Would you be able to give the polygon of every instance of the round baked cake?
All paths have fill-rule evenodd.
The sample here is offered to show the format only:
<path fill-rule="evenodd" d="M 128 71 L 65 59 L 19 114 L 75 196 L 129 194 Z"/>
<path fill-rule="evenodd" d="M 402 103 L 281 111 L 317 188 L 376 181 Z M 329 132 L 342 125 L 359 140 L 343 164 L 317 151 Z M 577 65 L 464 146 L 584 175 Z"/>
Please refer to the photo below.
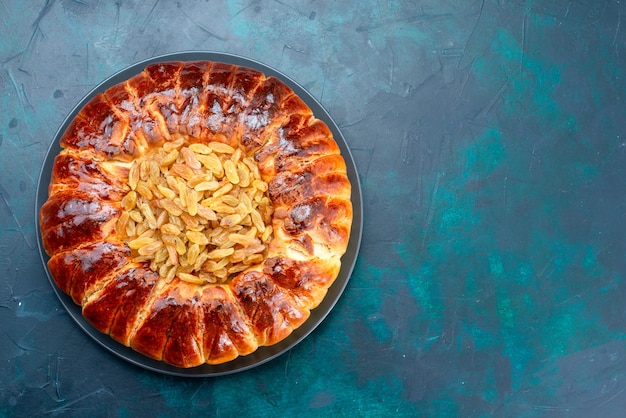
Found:
<path fill-rule="evenodd" d="M 62 149 L 54 161 L 47 199 L 39 212 L 43 248 L 50 257 L 47 268 L 59 288 L 81 307 L 84 318 L 101 332 L 147 356 L 181 368 L 224 363 L 282 341 L 307 320 L 311 310 L 317 307 L 338 275 L 350 234 L 352 220 L 351 185 L 346 172 L 346 165 L 331 131 L 284 82 L 253 69 L 210 61 L 151 63 L 143 72 L 95 96 L 78 113 L 59 140 Z"/>

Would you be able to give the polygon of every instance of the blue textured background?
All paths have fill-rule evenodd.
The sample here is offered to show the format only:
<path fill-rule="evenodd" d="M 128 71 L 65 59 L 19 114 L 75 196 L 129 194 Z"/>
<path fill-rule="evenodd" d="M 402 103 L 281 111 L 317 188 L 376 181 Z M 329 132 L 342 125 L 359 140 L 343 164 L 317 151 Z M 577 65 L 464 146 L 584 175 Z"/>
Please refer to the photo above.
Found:
<path fill-rule="evenodd" d="M 625 74 L 626 6 L 619 1 L 563 0 L 440 0 L 343 2 L 327 0 L 176 1 L 4 0 L 0 2 L 0 389 L 0 416 L 174 416 L 521 416 L 619 416 L 626 407 L 626 210 Z M 281 357 L 252 370 L 218 378 L 187 379 L 155 374 L 131 365 L 106 352 L 81 331 L 63 309 L 44 274 L 36 246 L 34 208 L 38 174 L 47 149 L 66 114 L 94 86 L 113 73 L 144 58 L 185 50 L 226 51 L 259 60 L 289 75 L 319 99 L 340 126 L 355 157 L 364 193 L 364 239 L 352 280 L 331 315 L 310 337 Z"/>

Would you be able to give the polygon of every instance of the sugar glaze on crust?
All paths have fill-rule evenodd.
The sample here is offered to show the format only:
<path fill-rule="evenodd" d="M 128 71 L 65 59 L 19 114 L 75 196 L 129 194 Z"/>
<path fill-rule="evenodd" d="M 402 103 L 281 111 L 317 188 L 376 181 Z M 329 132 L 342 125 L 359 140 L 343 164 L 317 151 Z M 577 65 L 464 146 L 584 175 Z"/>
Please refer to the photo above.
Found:
<path fill-rule="evenodd" d="M 223 363 L 253 352 L 259 347 L 279 343 L 305 322 L 311 311 L 321 302 L 340 271 L 341 257 L 346 250 L 352 222 L 351 186 L 346 173 L 346 166 L 330 130 L 286 84 L 250 68 L 200 60 L 196 62 L 171 62 L 149 65 L 143 72 L 99 94 L 82 108 L 59 141 L 62 148 L 54 163 L 47 202 L 41 207 L 40 218 L 43 246 L 50 258 L 48 268 L 58 286 L 82 307 L 83 316 L 99 331 L 147 356 L 181 368 Z M 198 144 L 218 141 L 239 148 L 254 158 L 274 209 L 271 221 L 273 233 L 264 261 L 246 269 L 226 283 L 197 285 L 175 277 L 167 283 L 145 263 L 134 261 L 127 243 L 116 233 L 115 224 L 123 211 L 121 201 L 128 191 L 129 164 L 181 134 Z"/>

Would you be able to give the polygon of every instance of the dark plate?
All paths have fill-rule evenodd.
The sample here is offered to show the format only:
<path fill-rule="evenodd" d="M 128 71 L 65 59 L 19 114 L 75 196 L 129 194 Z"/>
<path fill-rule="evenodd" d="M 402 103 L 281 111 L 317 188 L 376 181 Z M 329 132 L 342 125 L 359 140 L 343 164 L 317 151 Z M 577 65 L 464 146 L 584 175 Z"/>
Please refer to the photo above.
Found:
<path fill-rule="evenodd" d="M 70 315 L 85 332 L 106 349 L 131 363 L 149 370 L 172 375 L 205 377 L 222 375 L 245 370 L 257 366 L 275 358 L 289 350 L 305 338 L 320 324 L 333 308 L 345 289 L 355 264 L 360 244 L 362 232 L 362 196 L 355 164 L 345 139 L 330 116 L 317 100 L 298 84 L 283 74 L 259 62 L 231 54 L 207 52 L 183 52 L 155 57 L 133 65 L 115 74 L 101 83 L 82 99 L 67 117 L 57 132 L 45 158 L 38 182 L 35 216 L 39 250 L 49 281 L 60 300 Z M 217 61 L 256 69 L 270 76 L 275 76 L 290 86 L 311 109 L 316 117 L 324 121 L 331 130 L 345 160 L 349 179 L 352 184 L 353 224 L 348 248 L 342 259 L 342 265 L 339 275 L 320 305 L 312 311 L 309 319 L 286 339 L 275 345 L 268 347 L 261 347 L 251 354 L 220 365 L 204 365 L 187 369 L 179 368 L 149 358 L 119 343 L 94 328 L 83 318 L 80 307 L 73 302 L 71 298 L 57 287 L 47 267 L 48 256 L 43 249 L 39 224 L 39 210 L 48 198 L 48 186 L 55 157 L 61 151 L 60 138 L 72 120 L 84 105 L 97 94 L 143 71 L 147 65 L 159 62 L 174 61 L 194 61 L 196 60 Z"/>

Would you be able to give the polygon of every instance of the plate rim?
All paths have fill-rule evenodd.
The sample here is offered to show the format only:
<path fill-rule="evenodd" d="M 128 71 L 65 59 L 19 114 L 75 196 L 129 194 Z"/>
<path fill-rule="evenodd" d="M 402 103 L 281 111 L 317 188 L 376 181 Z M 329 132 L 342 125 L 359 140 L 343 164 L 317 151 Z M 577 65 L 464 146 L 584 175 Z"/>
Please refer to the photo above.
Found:
<path fill-rule="evenodd" d="M 129 65 L 106 78 L 90 90 L 67 114 L 54 135 L 45 155 L 38 178 L 35 203 L 35 224 L 39 254 L 47 277 L 57 297 L 75 323 L 88 335 L 102 347 L 119 358 L 144 369 L 163 374 L 182 377 L 210 377 L 227 375 L 248 370 L 266 363 L 286 353 L 299 344 L 322 324 L 333 309 L 343 294 L 352 275 L 357 260 L 362 238 L 363 218 L 362 192 L 355 161 L 343 134 L 329 113 L 313 95 L 290 77 L 278 70 L 257 60 L 231 53 L 210 51 L 182 51 L 155 56 Z M 218 365 L 205 364 L 191 368 L 179 368 L 157 360 L 152 359 L 116 341 L 110 336 L 99 331 L 86 321 L 82 314 L 80 306 L 74 303 L 70 296 L 59 288 L 50 273 L 47 264 L 49 257 L 43 248 L 39 219 L 40 210 L 48 197 L 48 190 L 54 159 L 61 149 L 59 142 L 60 138 L 76 115 L 92 98 L 106 89 L 139 73 L 147 66 L 154 63 L 175 61 L 211 61 L 243 66 L 261 71 L 267 76 L 274 76 L 287 84 L 311 109 L 315 117 L 325 122 L 331 131 L 345 161 L 352 191 L 353 220 L 347 249 L 341 260 L 340 272 L 320 304 L 312 310 L 309 318 L 282 341 L 272 346 L 262 346 L 252 353 Z"/>

